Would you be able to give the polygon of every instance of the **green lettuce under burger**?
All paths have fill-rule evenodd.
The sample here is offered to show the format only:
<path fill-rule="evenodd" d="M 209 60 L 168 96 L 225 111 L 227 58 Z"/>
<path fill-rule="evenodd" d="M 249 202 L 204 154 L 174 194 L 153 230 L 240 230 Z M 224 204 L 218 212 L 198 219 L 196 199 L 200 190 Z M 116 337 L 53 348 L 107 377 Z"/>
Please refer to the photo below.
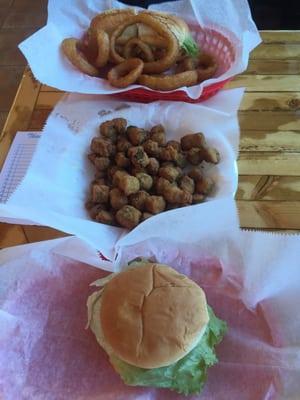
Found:
<path fill-rule="evenodd" d="M 208 368 L 218 362 L 214 348 L 222 339 L 227 329 L 226 323 L 215 316 L 211 308 L 207 305 L 204 292 L 196 283 L 168 266 L 144 261 L 133 262 L 127 269 L 119 273 L 110 275 L 106 278 L 99 280 L 94 284 L 104 287 L 90 296 L 88 300 L 88 312 L 89 324 L 99 343 L 109 355 L 110 362 L 126 384 L 136 386 L 145 386 L 167 388 L 186 395 L 200 393 L 206 381 Z"/>

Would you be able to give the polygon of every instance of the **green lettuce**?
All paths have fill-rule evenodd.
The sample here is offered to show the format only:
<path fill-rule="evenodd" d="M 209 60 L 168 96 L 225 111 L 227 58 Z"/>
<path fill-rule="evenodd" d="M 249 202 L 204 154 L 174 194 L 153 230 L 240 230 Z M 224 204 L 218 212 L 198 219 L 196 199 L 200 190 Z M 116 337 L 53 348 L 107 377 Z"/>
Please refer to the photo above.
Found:
<path fill-rule="evenodd" d="M 145 369 L 133 366 L 119 359 L 113 355 L 110 356 L 110 360 L 114 368 L 120 375 L 122 379 L 127 385 L 138 386 L 147 386 L 171 389 L 185 395 L 196 394 L 200 393 L 207 378 L 207 369 L 211 366 L 218 362 L 214 348 L 222 339 L 227 330 L 227 326 L 225 322 L 217 318 L 210 307 L 208 305 L 208 311 L 210 319 L 203 337 L 193 350 L 180 360 L 175 363 L 165 367 L 150 369 Z"/>

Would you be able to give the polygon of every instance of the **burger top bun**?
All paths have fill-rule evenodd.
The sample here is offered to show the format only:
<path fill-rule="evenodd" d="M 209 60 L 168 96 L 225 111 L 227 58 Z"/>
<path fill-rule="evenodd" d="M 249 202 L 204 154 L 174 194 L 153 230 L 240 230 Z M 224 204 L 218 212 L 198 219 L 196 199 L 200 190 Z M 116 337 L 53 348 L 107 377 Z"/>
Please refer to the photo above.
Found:
<path fill-rule="evenodd" d="M 202 337 L 209 320 L 205 295 L 202 289 L 193 281 L 166 265 L 147 262 L 139 266 L 130 268 L 114 276 L 105 286 L 101 297 L 100 320 L 103 338 L 116 356 L 129 364 L 143 368 L 156 368 L 166 366 L 176 362 L 192 350 Z"/>

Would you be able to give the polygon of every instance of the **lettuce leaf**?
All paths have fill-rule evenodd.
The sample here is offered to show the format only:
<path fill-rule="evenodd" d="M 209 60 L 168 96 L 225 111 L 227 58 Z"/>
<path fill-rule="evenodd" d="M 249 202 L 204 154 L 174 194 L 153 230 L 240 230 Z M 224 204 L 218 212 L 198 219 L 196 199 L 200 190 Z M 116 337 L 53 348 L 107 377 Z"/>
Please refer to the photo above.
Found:
<path fill-rule="evenodd" d="M 179 393 L 187 395 L 200 393 L 203 387 L 207 377 L 207 369 L 211 366 L 218 362 L 214 348 L 222 339 L 227 330 L 227 326 L 225 322 L 217 318 L 210 307 L 208 306 L 210 320 L 202 338 L 195 348 L 179 361 L 175 363 L 165 367 L 150 369 L 145 369 L 133 366 L 119 359 L 115 355 L 110 354 L 110 360 L 114 368 L 120 375 L 122 379 L 127 385 L 140 386 L 147 386 L 171 389 Z"/>

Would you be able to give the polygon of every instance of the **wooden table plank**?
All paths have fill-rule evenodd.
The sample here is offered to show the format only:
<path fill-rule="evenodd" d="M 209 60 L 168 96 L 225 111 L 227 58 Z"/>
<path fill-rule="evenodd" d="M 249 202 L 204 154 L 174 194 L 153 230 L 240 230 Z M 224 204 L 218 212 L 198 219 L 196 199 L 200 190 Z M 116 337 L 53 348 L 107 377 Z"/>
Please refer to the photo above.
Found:
<path fill-rule="evenodd" d="M 23 229 L 22 227 L 23 226 L 10 224 L 0 223 L 0 249 L 3 248 L 28 243 L 28 241 Z"/>
<path fill-rule="evenodd" d="M 284 229 L 288 227 L 290 229 L 300 229 L 300 202 L 294 201 L 247 201 L 239 200 L 237 202 L 240 218 L 241 227 L 258 228 Z"/>
<path fill-rule="evenodd" d="M 285 30 L 279 30 L 275 31 L 273 30 L 269 31 L 265 30 L 264 31 L 260 31 L 260 34 L 264 44 L 273 43 L 287 44 L 294 43 L 300 43 L 300 30 L 291 31 Z"/>
<path fill-rule="evenodd" d="M 300 91 L 296 92 L 283 92 L 246 92 L 242 100 L 239 110 L 243 111 L 296 111 L 300 110 Z M 37 106 L 38 107 L 39 98 L 38 97 Z M 54 107 L 51 104 L 50 107 Z"/>
<path fill-rule="evenodd" d="M 9 114 L 0 137 L 0 144 L 1 148 L 0 157 L 0 170 L 2 167 L 7 153 L 17 131 L 20 130 L 27 130 L 40 88 L 40 84 L 36 82 L 29 68 L 26 68 Z"/>
<path fill-rule="evenodd" d="M 300 163 L 299 161 L 300 157 L 299 153 L 276 153 L 266 152 L 260 153 L 252 152 L 240 152 L 238 161 L 239 175 L 268 175 L 291 176 L 300 176 Z"/>
<path fill-rule="evenodd" d="M 239 178 L 238 190 L 236 195 L 236 199 L 241 200 L 267 200 L 286 201 L 286 199 L 293 201 L 300 201 L 300 176 L 290 177 L 292 176 L 272 176 L 266 175 L 262 176 L 242 175 Z"/>
<path fill-rule="evenodd" d="M 241 130 L 240 147 L 240 151 L 243 152 L 247 151 L 260 153 L 267 152 L 294 152 L 300 153 L 300 131 L 267 131 L 245 130 Z"/>
<path fill-rule="evenodd" d="M 280 91 L 289 92 L 299 92 L 300 82 L 300 75 L 262 75 L 244 74 L 239 76 L 238 76 L 232 81 L 226 84 L 226 88 L 246 87 L 248 92 L 276 92 Z"/>
<path fill-rule="evenodd" d="M 296 59 L 300 60 L 300 50 L 299 43 L 287 43 L 261 43 L 258 47 L 254 49 L 250 55 L 250 59 L 266 59 L 270 60 L 275 59 Z"/>

